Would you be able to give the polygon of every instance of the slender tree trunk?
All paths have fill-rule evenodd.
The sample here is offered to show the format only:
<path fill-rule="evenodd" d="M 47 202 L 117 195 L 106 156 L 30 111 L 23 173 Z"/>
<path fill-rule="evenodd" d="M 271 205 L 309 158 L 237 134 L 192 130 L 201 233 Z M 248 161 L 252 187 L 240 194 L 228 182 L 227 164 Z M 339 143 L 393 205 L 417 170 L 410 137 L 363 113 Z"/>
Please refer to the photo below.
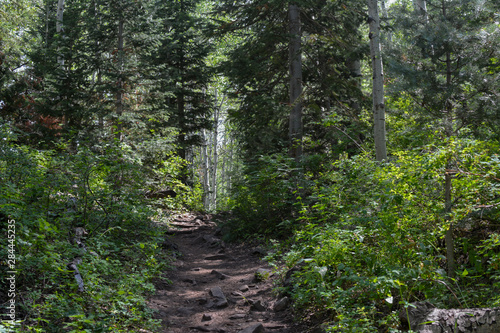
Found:
<path fill-rule="evenodd" d="M 123 101 L 123 79 L 124 57 L 124 19 L 120 18 L 118 25 L 118 41 L 117 45 L 118 65 L 118 74 L 117 87 L 115 99 L 116 113 L 116 134 L 115 136 L 118 141 L 123 141 L 123 135 L 122 116 L 124 108 Z M 120 195 L 123 178 L 121 171 L 116 180 L 115 186 L 117 193 L 117 199 Z"/>
<path fill-rule="evenodd" d="M 210 192 L 209 184 L 208 171 L 209 167 L 207 147 L 208 144 L 207 139 L 206 131 L 204 128 L 202 132 L 203 134 L 202 157 L 202 166 L 203 188 L 203 204 L 206 211 L 208 211 L 210 207 L 209 206 L 209 190 Z"/>
<path fill-rule="evenodd" d="M 386 1 L 384 0 L 382 0 L 381 3 L 382 13 L 382 17 L 387 20 L 389 17 L 386 5 Z M 387 31 L 386 35 L 387 37 L 387 41 L 390 45 L 392 42 L 392 33 L 391 31 Z"/>
<path fill-rule="evenodd" d="M 290 89 L 289 89 L 291 109 L 289 122 L 290 156 L 300 163 L 302 156 L 302 137 L 303 133 L 302 122 L 302 102 L 301 100 L 302 88 L 301 33 L 300 10 L 297 4 L 293 3 L 289 3 L 288 13 L 289 19 L 289 31 L 290 35 L 289 50 L 289 61 Z"/>
<path fill-rule="evenodd" d="M 446 170 L 445 175 L 445 210 L 446 218 L 450 220 L 449 222 L 450 224 L 446 232 L 445 237 L 446 252 L 448 272 L 448 276 L 451 278 L 455 278 L 455 264 L 454 249 L 453 228 L 453 224 L 451 220 L 451 215 L 452 203 L 451 199 L 452 179 L 452 173 Z"/>
<path fill-rule="evenodd" d="M 120 19 L 118 27 L 118 64 L 119 71 L 118 76 L 116 96 L 115 105 L 116 103 L 116 137 L 119 141 L 123 141 L 123 134 L 122 117 L 124 108 L 123 101 L 123 81 L 122 74 L 123 76 L 124 56 L 124 23 L 123 19 Z"/>
<path fill-rule="evenodd" d="M 227 183 L 226 179 L 227 169 L 227 150 L 222 148 L 221 149 L 221 157 L 222 161 L 221 162 L 220 175 L 219 180 L 220 178 L 220 184 L 219 189 L 220 187 L 219 193 L 220 191 L 220 197 L 224 198 L 228 196 L 227 189 Z M 221 147 L 225 147 L 225 145 L 226 141 L 224 139 L 222 143 L 221 141 Z"/>
<path fill-rule="evenodd" d="M 453 107 L 452 103 L 448 98 L 445 102 L 444 128 L 447 136 L 450 137 L 453 135 Z M 451 86 L 452 76 L 453 72 L 451 60 L 451 55 L 449 51 L 446 54 L 446 86 L 449 87 Z"/>
<path fill-rule="evenodd" d="M 185 56 L 186 48 L 185 31 L 180 31 L 179 44 L 177 50 L 178 60 L 178 69 L 180 73 L 180 84 L 179 91 L 177 94 L 177 110 L 179 134 L 178 135 L 178 154 L 182 159 L 186 159 L 187 139 L 188 131 L 186 121 L 186 101 L 185 90 L 188 79 L 185 77 L 186 73 L 185 62 L 186 54 Z M 188 185 L 188 170 L 185 166 L 181 172 L 181 180 L 184 184 Z M 180 12 L 185 14 L 186 10 L 184 0 L 180 0 Z"/>
<path fill-rule="evenodd" d="M 233 152 L 233 139 L 231 136 L 229 139 L 229 154 L 228 161 L 227 180 L 227 185 L 228 193 L 230 193 L 232 189 L 232 175 L 234 171 Z"/>
<path fill-rule="evenodd" d="M 453 222 L 451 216 L 452 207 L 451 194 L 451 187 L 452 174 L 450 170 L 445 173 L 445 208 L 446 216 L 450 224 L 446 232 L 445 237 L 446 250 L 447 258 L 448 274 L 450 278 L 455 278 L 455 265 L 454 246 L 453 229 L 454 231 Z M 445 102 L 444 118 L 443 121 L 446 135 L 450 138 L 453 134 L 453 106 L 450 100 L 448 98 Z M 451 55 L 448 50 L 446 53 L 446 85 L 447 87 L 451 86 L 452 76 L 453 71 L 451 61 Z M 445 1 L 442 1 L 442 14 L 446 19 L 447 14 Z M 451 169 L 451 164 L 449 161 L 446 166 L 447 169 Z M 423 2 L 423 6 L 425 6 L 425 0 L 419 0 L 419 2 Z"/>
<path fill-rule="evenodd" d="M 59 36 L 61 42 L 64 40 L 64 31 L 63 20 L 65 5 L 65 0 L 58 0 L 57 10 L 56 15 L 56 31 Z M 65 62 L 64 55 L 60 53 L 60 48 L 58 47 L 57 63 L 60 70 L 63 71 L 65 70 Z M 69 114 L 63 111 L 62 118 L 63 123 L 65 127 L 68 125 L 68 118 Z M 61 72 L 59 79 L 61 84 L 64 80 L 65 74 Z M 58 97 L 65 99 L 64 95 Z M 72 66 L 67 66 L 70 67 Z"/>
<path fill-rule="evenodd" d="M 215 108 L 214 113 L 214 120 L 213 143 L 213 164 L 211 170 L 211 205 L 214 210 L 217 206 L 217 180 L 218 158 L 218 112 L 219 112 L 218 108 Z"/>
<path fill-rule="evenodd" d="M 95 54 L 94 52 L 95 61 L 97 65 L 93 74 L 96 78 L 94 86 L 94 90 L 97 92 L 98 90 L 97 97 L 99 102 L 103 101 L 104 97 L 104 94 L 101 89 L 99 89 L 102 84 L 102 72 L 100 64 L 101 64 L 101 58 L 100 43 L 97 39 L 95 42 Z M 93 1 L 92 12 L 94 18 L 98 29 L 100 29 L 101 23 L 100 21 L 101 19 L 98 14 L 99 12 L 99 5 L 97 1 Z M 104 118 L 103 113 L 101 108 L 98 113 L 98 126 L 101 131 L 104 129 Z"/>
<path fill-rule="evenodd" d="M 49 37 L 49 4 L 50 3 L 46 2 L 46 6 L 45 11 L 46 11 L 45 16 L 46 14 L 45 21 L 45 46 L 44 61 L 46 62 L 48 61 L 48 57 Z M 44 73 L 45 75 L 45 71 L 44 69 Z"/>
<path fill-rule="evenodd" d="M 212 191 L 211 184 L 212 184 L 211 180 L 213 164 L 213 134 L 211 131 L 207 131 L 207 139 L 208 137 L 207 144 L 207 171 L 208 193 L 208 207 L 209 211 L 211 209 L 211 205 Z"/>
<path fill-rule="evenodd" d="M 387 159 L 386 139 L 385 120 L 384 85 L 384 79 L 380 43 L 380 20 L 378 12 L 378 0 L 368 0 L 369 16 L 369 23 L 370 31 L 369 35 L 370 41 L 370 51 L 372 60 L 373 78 L 373 86 L 372 90 L 373 94 L 374 135 L 376 154 L 376 160 L 381 161 Z"/>
<path fill-rule="evenodd" d="M 185 102 L 184 93 L 180 92 L 177 96 L 177 109 L 179 121 L 179 125 L 178 144 L 179 145 L 178 154 L 182 159 L 186 159 L 186 142 L 185 125 L 186 127 L 185 120 Z"/>
<path fill-rule="evenodd" d="M 56 31 L 60 36 L 61 39 L 63 32 L 64 34 L 63 28 L 63 24 L 64 4 L 64 0 L 58 0 L 57 10 L 56 17 Z M 58 57 L 57 61 L 61 69 L 64 65 L 64 59 L 62 55 L 58 55 Z"/>
<path fill-rule="evenodd" d="M 351 74 L 351 77 L 355 79 L 357 89 L 361 86 L 361 81 L 360 79 L 362 75 L 361 70 L 361 64 L 360 60 L 356 59 L 352 60 L 350 60 L 347 64 L 347 66 Z M 361 110 L 361 106 L 359 102 L 359 101 L 352 99 L 352 102 L 350 103 L 350 107 L 357 111 Z"/>

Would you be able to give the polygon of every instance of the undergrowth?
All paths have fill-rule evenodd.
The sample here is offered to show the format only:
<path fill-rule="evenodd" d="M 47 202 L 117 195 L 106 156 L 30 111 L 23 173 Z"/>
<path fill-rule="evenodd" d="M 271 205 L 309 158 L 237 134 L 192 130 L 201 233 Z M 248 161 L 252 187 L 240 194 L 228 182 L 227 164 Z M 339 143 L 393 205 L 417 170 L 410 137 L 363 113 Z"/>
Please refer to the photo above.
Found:
<path fill-rule="evenodd" d="M 441 308 L 465 308 L 498 306 L 500 302 L 500 241 L 498 231 L 500 187 L 500 162 L 497 143 L 450 138 L 445 142 L 394 153 L 392 160 L 386 163 L 375 162 L 369 155 L 344 156 L 326 166 L 320 177 L 314 177 L 304 168 L 304 188 L 296 192 L 289 190 L 293 187 L 278 175 L 290 172 L 294 164 L 287 164 L 288 168 L 277 164 L 278 158 L 271 159 L 275 168 L 274 177 L 268 179 L 269 172 L 249 174 L 245 184 L 246 190 L 235 195 L 237 203 L 233 218 L 239 228 L 256 221 L 248 230 L 249 234 L 258 225 L 270 239 L 282 234 L 285 223 L 292 237 L 278 239 L 275 251 L 268 258 L 283 278 L 278 288 L 279 293 L 291 295 L 296 313 L 325 323 L 328 332 L 398 332 L 401 328 L 399 313 L 416 301 L 428 301 Z M 456 267 L 452 275 L 448 270 L 444 235 L 449 227 L 453 229 Z M 445 210 L 444 175 L 453 168 L 451 213 Z M 237 214 L 241 206 L 250 211 L 249 218 Z M 253 214 L 263 208 L 266 213 L 260 218 Z M 293 206 L 286 204 L 285 200 L 294 201 Z M 284 215 L 287 219 L 278 221 Z M 288 278 L 293 271 L 291 282 Z"/>
<path fill-rule="evenodd" d="M 137 332 L 143 329 L 155 332 L 161 327 L 146 304 L 146 298 L 154 291 L 153 280 L 159 278 L 170 260 L 169 253 L 161 250 L 163 231 L 157 222 L 166 218 L 158 207 L 176 209 L 183 205 L 183 197 L 155 203 L 145 199 L 144 191 L 154 185 L 146 183 L 145 173 L 150 172 L 125 144 L 112 142 L 90 149 L 82 145 L 76 153 L 62 146 L 55 150 L 37 150 L 16 144 L 11 132 L 3 131 L 4 139 L 0 141 L 0 231 L 1 237 L 0 258 L 8 258 L 7 234 L 8 222 L 15 225 L 15 251 L 9 254 L 15 255 L 15 284 L 16 316 L 19 320 L 13 328 L 5 319 L 0 326 L 0 331 L 39 332 Z M 67 265 L 77 257 L 82 259 L 78 267 L 84 283 L 84 291 L 80 291 L 74 273 Z M 7 295 L 7 282 L 3 277 L 0 282 L 0 302 L 4 314 L 11 295 Z M 75 228 L 83 228 L 86 233 L 82 240 L 87 251 L 74 244 Z M 164 162 L 155 172 L 165 175 L 178 161 Z M 6 276 L 11 269 L 4 260 L 0 268 L 2 277 Z M 168 174 L 170 184 L 176 182 L 175 174 Z"/>

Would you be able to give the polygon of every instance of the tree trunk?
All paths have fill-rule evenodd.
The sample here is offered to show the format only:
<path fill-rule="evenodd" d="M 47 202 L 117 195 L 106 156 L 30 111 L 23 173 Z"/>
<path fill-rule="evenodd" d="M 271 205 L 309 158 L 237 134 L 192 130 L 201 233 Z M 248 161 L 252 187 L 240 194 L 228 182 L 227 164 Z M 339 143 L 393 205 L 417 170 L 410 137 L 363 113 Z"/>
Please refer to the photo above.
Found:
<path fill-rule="evenodd" d="M 449 222 L 450 224 L 446 232 L 445 237 L 446 252 L 448 272 L 448 276 L 451 278 L 455 278 L 455 262 L 454 251 L 453 228 L 453 224 L 451 220 L 451 209 L 452 203 L 451 199 L 452 179 L 452 174 L 448 170 L 445 174 L 445 210 L 446 218 L 450 220 Z"/>
<path fill-rule="evenodd" d="M 207 147 L 208 143 L 207 137 L 205 128 L 204 130 L 203 128 L 203 135 L 202 158 L 202 162 L 203 184 L 203 205 L 206 211 L 208 211 L 210 207 L 209 206 L 209 186 L 208 171 L 209 167 Z"/>
<path fill-rule="evenodd" d="M 217 180 L 218 158 L 218 119 L 218 108 L 215 108 L 214 113 L 214 120 L 213 143 L 213 164 L 211 170 L 211 192 L 210 190 L 211 196 L 211 205 L 212 209 L 216 209 L 217 205 Z"/>
<path fill-rule="evenodd" d="M 58 37 L 62 38 L 63 30 L 63 24 L 64 4 L 64 0 L 58 0 L 57 10 L 56 17 L 56 29 L 57 33 L 61 36 Z M 64 65 L 64 59 L 62 55 L 58 55 L 58 57 L 57 61 L 61 69 Z"/>
<path fill-rule="evenodd" d="M 293 158 L 298 162 L 300 162 L 302 155 L 302 100 L 301 102 L 302 87 L 301 34 L 300 11 L 299 7 L 294 3 L 290 3 L 288 8 L 290 40 L 289 43 L 289 65 L 290 85 L 289 90 L 291 110 L 290 114 L 289 123 L 290 155 Z"/>
<path fill-rule="evenodd" d="M 438 309 L 428 302 L 420 302 L 401 310 L 400 317 L 403 327 L 416 332 L 429 333 L 452 333 L 456 332 L 485 333 L 495 333 L 500 332 L 500 308 L 470 309 Z"/>
<path fill-rule="evenodd" d="M 450 137 L 454 134 L 453 125 L 453 105 L 449 98 L 445 101 L 444 120 L 444 125 L 446 136 Z M 453 71 L 451 61 L 451 55 L 449 51 L 446 54 L 446 86 L 449 87 L 451 86 L 452 76 Z"/>
<path fill-rule="evenodd" d="M 229 142 L 229 150 L 228 165 L 226 174 L 227 192 L 228 194 L 231 193 L 232 187 L 232 175 L 234 172 L 233 150 L 233 139 L 230 135 Z"/>
<path fill-rule="evenodd" d="M 179 92 L 177 95 L 177 102 L 178 124 L 178 130 L 177 141 L 178 145 L 177 154 L 181 159 L 186 160 L 186 153 L 187 149 L 186 138 L 186 105 L 185 96 L 183 92 Z M 180 173 L 180 179 L 183 184 L 188 185 L 188 168 L 186 165 L 182 165 Z M 184 83 L 181 83 L 182 91 L 184 88 Z"/>
<path fill-rule="evenodd" d="M 450 278 L 455 278 L 455 259 L 454 255 L 453 222 L 451 216 L 452 207 L 451 194 L 451 184 L 452 174 L 448 171 L 445 172 L 445 212 L 450 224 L 445 235 L 445 241 L 447 258 L 448 274 Z M 448 98 L 445 102 L 444 118 L 443 118 L 445 133 L 447 137 L 453 136 L 453 106 L 450 100 Z M 452 76 L 451 55 L 448 50 L 446 53 L 446 86 L 451 87 Z M 445 18 L 447 17 L 446 6 L 444 0 L 442 3 L 442 13 Z M 449 160 L 445 168 L 452 169 Z M 425 6 L 425 0 L 420 0 L 417 2 L 423 2 L 423 6 Z"/>
<path fill-rule="evenodd" d="M 361 87 L 361 79 L 362 75 L 361 68 L 361 61 L 358 59 L 351 59 L 346 64 L 350 72 L 351 77 L 356 80 L 356 87 L 359 88 Z M 350 107 L 359 112 L 361 110 L 361 106 L 358 100 L 355 100 L 353 98 L 350 104 Z M 328 110 L 330 107 L 330 105 L 328 105 Z"/>
<path fill-rule="evenodd" d="M 381 3 L 382 11 L 382 15 L 384 19 L 388 20 L 389 17 L 386 5 L 386 1 L 384 0 L 382 0 Z M 392 33 L 390 30 L 386 32 L 387 39 L 386 39 L 389 44 L 389 46 L 392 42 Z"/>
<path fill-rule="evenodd" d="M 117 51 L 118 53 L 118 66 L 119 70 L 117 84 L 116 98 L 115 102 L 116 106 L 116 137 L 119 141 L 123 141 L 123 135 L 122 116 L 124 107 L 123 106 L 123 77 L 122 79 L 124 60 L 124 40 L 123 36 L 124 32 L 124 23 L 123 19 L 120 19 L 118 27 L 118 47 Z"/>
<path fill-rule="evenodd" d="M 208 174 L 209 190 L 208 195 L 209 193 L 209 211 L 210 209 L 211 211 L 213 202 L 212 201 L 213 196 L 212 193 L 214 189 L 212 187 L 212 180 L 214 164 L 213 158 L 214 154 L 214 148 L 213 141 L 214 143 L 213 131 L 209 132 L 208 154 Z"/>
<path fill-rule="evenodd" d="M 387 159 L 386 141 L 385 118 L 384 87 L 384 79 L 380 43 L 380 20 L 378 12 L 378 0 L 368 0 L 369 16 L 369 25 L 370 31 L 369 35 L 370 41 L 370 51 L 372 60 L 373 78 L 373 86 L 372 90 L 373 94 L 374 135 L 376 154 L 376 160 L 381 161 Z"/>
<path fill-rule="evenodd" d="M 227 188 L 226 176 L 227 172 L 227 150 L 222 147 L 225 147 L 227 143 L 226 139 L 221 142 L 221 158 L 220 177 L 219 175 L 220 183 L 220 187 L 219 185 L 220 190 L 219 192 L 221 197 L 223 198 L 228 197 Z"/>
<path fill-rule="evenodd" d="M 104 101 L 104 92 L 100 89 L 99 89 L 102 85 L 102 77 L 101 62 L 100 58 L 101 58 L 100 44 L 99 40 L 96 40 L 95 43 L 94 61 L 97 63 L 96 67 L 94 71 L 93 77 L 97 77 L 94 82 L 94 90 L 98 97 L 98 101 Z M 97 14 L 99 13 L 99 9 L 97 1 L 92 1 L 92 11 L 91 15 L 95 18 L 96 24 L 99 30 L 101 24 L 101 17 Z M 99 130 L 104 131 L 104 116 L 102 110 L 98 112 L 98 124 Z"/>

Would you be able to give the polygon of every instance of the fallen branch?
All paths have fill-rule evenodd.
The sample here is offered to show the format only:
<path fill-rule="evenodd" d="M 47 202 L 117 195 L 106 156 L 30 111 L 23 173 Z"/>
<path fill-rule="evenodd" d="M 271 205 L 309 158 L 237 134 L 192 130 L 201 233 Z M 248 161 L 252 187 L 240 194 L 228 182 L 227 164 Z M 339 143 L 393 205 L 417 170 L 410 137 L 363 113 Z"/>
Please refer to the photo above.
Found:
<path fill-rule="evenodd" d="M 80 293 L 85 291 L 83 279 L 79 271 L 78 266 L 82 261 L 80 256 L 74 258 L 71 262 L 67 264 L 67 268 L 74 273 L 75 278 L 78 284 L 78 289 Z M 71 243 L 79 247 L 84 254 L 87 250 L 82 240 L 83 235 L 87 234 L 86 230 L 80 226 L 75 229 L 75 237 L 71 238 Z"/>

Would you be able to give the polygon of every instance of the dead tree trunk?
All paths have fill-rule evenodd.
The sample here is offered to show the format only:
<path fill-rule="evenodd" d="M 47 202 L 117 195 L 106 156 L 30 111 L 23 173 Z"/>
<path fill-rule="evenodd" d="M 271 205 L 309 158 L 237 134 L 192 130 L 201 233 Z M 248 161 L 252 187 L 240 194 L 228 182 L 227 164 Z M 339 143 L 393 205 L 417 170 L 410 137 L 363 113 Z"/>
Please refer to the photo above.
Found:
<path fill-rule="evenodd" d="M 83 279 L 78 269 L 78 265 L 82 263 L 82 260 L 80 256 L 76 256 L 72 261 L 67 264 L 67 268 L 74 273 L 75 278 L 77 282 L 79 292 L 84 292 L 85 290 Z M 79 247 L 82 254 L 88 251 L 82 241 L 82 237 L 87 233 L 85 229 L 81 227 L 77 227 L 75 230 L 75 237 L 71 238 L 71 243 Z"/>
<path fill-rule="evenodd" d="M 403 328 L 410 329 L 415 332 L 428 333 L 496 333 L 500 332 L 500 308 L 468 309 L 438 309 L 428 302 L 420 302 L 414 304 L 406 309 L 401 310 L 400 317 Z"/>

